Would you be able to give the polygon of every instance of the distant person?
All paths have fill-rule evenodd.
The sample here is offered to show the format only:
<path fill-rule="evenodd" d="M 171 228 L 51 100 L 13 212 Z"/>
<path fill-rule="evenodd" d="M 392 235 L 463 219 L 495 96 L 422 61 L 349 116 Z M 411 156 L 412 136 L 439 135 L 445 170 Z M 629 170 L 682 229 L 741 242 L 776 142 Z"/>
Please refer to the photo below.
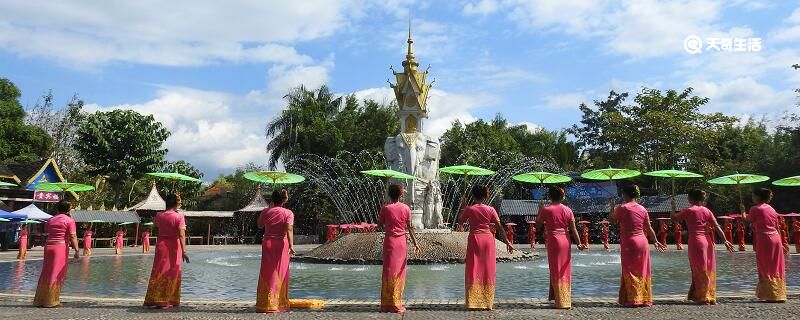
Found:
<path fill-rule="evenodd" d="M 184 215 L 177 212 L 182 202 L 179 194 L 170 194 L 165 198 L 166 210 L 157 214 L 153 220 L 158 229 L 158 234 L 152 268 L 144 303 L 144 307 L 156 307 L 162 309 L 166 309 L 180 306 L 182 271 L 182 262 L 190 263 L 186 250 L 186 227 Z"/>
<path fill-rule="evenodd" d="M 536 218 L 537 223 L 547 222 L 547 227 L 544 232 L 544 237 L 549 238 L 550 245 L 546 248 L 550 274 L 549 295 L 549 300 L 555 302 L 555 309 L 571 309 L 571 252 L 568 234 L 572 236 L 579 251 L 586 249 L 586 245 L 582 243 L 577 230 L 573 213 L 570 208 L 561 203 L 565 198 L 565 191 L 559 187 L 551 187 L 547 192 L 551 203 L 540 210 Z"/>
<path fill-rule="evenodd" d="M 695 189 L 688 192 L 688 199 L 691 206 L 671 215 L 672 219 L 678 222 L 682 221 L 686 223 L 688 233 L 688 257 L 692 276 L 691 284 L 688 295 L 688 299 L 698 304 L 716 304 L 716 262 L 714 244 L 706 235 L 709 229 L 722 235 L 724 234 L 712 212 L 704 206 L 706 195 L 705 190 Z M 734 252 L 733 244 L 726 240 L 725 245 L 730 252 Z"/>
<path fill-rule="evenodd" d="M 536 250 L 536 223 L 534 222 L 530 222 L 528 223 L 529 229 L 529 235 L 530 249 L 534 250 L 535 248 Z"/>
<path fill-rule="evenodd" d="M 492 310 L 495 296 L 496 264 L 495 237 L 491 230 L 491 225 L 501 226 L 497 211 L 492 207 L 485 204 L 488 199 L 489 191 L 486 186 L 476 186 L 471 189 L 473 204 L 465 208 L 459 218 L 459 223 L 468 222 L 470 227 L 467 245 L 465 266 L 466 308 L 472 310 Z M 504 242 L 509 253 L 513 253 L 514 249 L 513 245 L 509 243 L 504 228 L 496 228 L 500 240 Z"/>
<path fill-rule="evenodd" d="M 754 244 L 758 274 L 758 283 L 756 289 L 756 297 L 766 302 L 785 302 L 787 298 L 784 255 L 789 253 L 788 244 L 783 243 L 778 229 L 778 214 L 769 204 L 772 198 L 772 190 L 764 188 L 758 188 L 753 191 L 752 198 L 755 205 L 742 217 L 750 222 L 754 240 Z"/>
<path fill-rule="evenodd" d="M 586 249 L 590 248 L 589 247 L 589 223 L 584 223 L 582 224 L 581 237 L 581 242 Z"/>
<path fill-rule="evenodd" d="M 601 226 L 601 239 L 605 250 L 609 250 L 610 249 L 609 244 L 609 235 L 610 231 L 609 224 L 604 222 Z"/>
<path fill-rule="evenodd" d="M 729 242 L 733 243 L 733 225 L 730 219 L 725 219 L 724 226 L 724 232 L 725 240 Z"/>
<path fill-rule="evenodd" d="M 391 202 L 382 207 L 377 220 L 379 227 L 383 229 L 385 233 L 383 244 L 382 258 L 383 264 L 380 311 L 402 313 L 405 309 L 402 302 L 406 276 L 407 249 L 407 232 L 410 237 L 414 246 L 414 253 L 418 255 L 420 251 L 410 216 L 411 212 L 409 206 L 401 202 L 404 192 L 403 188 L 399 185 L 394 184 L 389 186 L 387 193 Z"/>
<path fill-rule="evenodd" d="M 652 295 L 650 252 L 648 238 L 652 239 L 657 250 L 664 253 L 666 246 L 658 241 L 651 224 L 647 210 L 635 200 L 641 196 L 637 185 L 628 185 L 622 188 L 622 197 L 625 204 L 618 205 L 610 216 L 609 221 L 613 223 L 619 223 L 620 231 L 621 279 L 619 294 L 619 303 L 626 307 L 638 307 L 651 306 L 653 302 Z"/>
<path fill-rule="evenodd" d="M 289 269 L 290 256 L 295 254 L 293 243 L 293 233 L 294 215 L 292 211 L 284 207 L 288 200 L 288 192 L 284 190 L 275 190 L 272 195 L 269 208 L 265 209 L 260 213 L 257 224 L 259 228 L 264 228 L 261 263 L 257 291 L 256 311 L 260 313 L 266 313 L 285 312 L 289 310 L 289 298 L 288 293 L 290 276 Z"/>
<path fill-rule="evenodd" d="M 26 258 L 28 246 L 28 229 L 27 225 L 21 225 L 19 233 L 19 247 L 18 254 L 17 258 L 20 260 L 25 260 Z"/>
<path fill-rule="evenodd" d="M 669 226 L 667 222 L 663 220 L 659 221 L 659 226 L 658 239 L 661 243 L 666 245 L 669 230 Z"/>
<path fill-rule="evenodd" d="M 796 251 L 796 253 L 800 253 L 800 219 L 795 218 L 794 220 L 793 227 L 793 240 L 795 245 Z"/>
<path fill-rule="evenodd" d="M 142 232 L 142 253 L 149 253 L 150 251 L 150 242 L 151 232 L 150 228 L 146 229 Z"/>
<path fill-rule="evenodd" d="M 90 226 L 86 226 L 86 227 L 83 234 L 83 256 L 91 256 L 92 252 L 92 240 L 93 234 L 92 227 Z"/>
<path fill-rule="evenodd" d="M 117 255 L 121 255 L 123 250 L 124 238 L 126 234 L 124 227 L 120 226 L 118 230 L 115 235 L 115 252 Z"/>
<path fill-rule="evenodd" d="M 673 227 L 675 240 L 676 242 L 676 248 L 677 250 L 681 250 L 683 249 L 682 238 L 682 224 L 676 222 Z"/>
<path fill-rule="evenodd" d="M 75 220 L 70 216 L 71 210 L 71 205 L 67 202 L 62 200 L 56 204 L 56 211 L 53 217 L 48 220 L 45 226 L 46 231 L 48 234 L 47 242 L 44 248 L 42 268 L 33 303 L 34 306 L 41 307 L 57 307 L 61 306 L 60 299 L 60 295 L 63 284 L 67 274 L 69 248 L 72 247 L 75 251 L 73 258 L 78 259 L 78 245 Z"/>
<path fill-rule="evenodd" d="M 737 235 L 738 251 L 746 251 L 745 242 L 745 233 L 746 235 L 745 224 L 743 217 L 742 219 L 737 222 Z"/>

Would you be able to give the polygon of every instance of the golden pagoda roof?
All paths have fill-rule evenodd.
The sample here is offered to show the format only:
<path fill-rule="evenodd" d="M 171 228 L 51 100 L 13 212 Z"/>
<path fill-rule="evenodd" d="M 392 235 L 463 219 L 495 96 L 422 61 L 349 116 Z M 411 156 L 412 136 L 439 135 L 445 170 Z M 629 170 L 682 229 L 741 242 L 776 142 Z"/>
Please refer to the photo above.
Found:
<path fill-rule="evenodd" d="M 390 83 L 390 87 L 394 90 L 399 107 L 408 106 L 418 106 L 421 111 L 427 113 L 426 105 L 427 101 L 428 93 L 433 83 L 426 83 L 426 77 L 429 70 L 429 66 L 425 71 L 419 72 L 416 68 L 420 65 L 416 60 L 412 49 L 413 41 L 411 33 L 411 25 L 409 21 L 409 27 L 407 44 L 408 44 L 406 59 L 402 62 L 403 72 L 397 72 L 392 69 L 396 82 L 395 84 Z"/>

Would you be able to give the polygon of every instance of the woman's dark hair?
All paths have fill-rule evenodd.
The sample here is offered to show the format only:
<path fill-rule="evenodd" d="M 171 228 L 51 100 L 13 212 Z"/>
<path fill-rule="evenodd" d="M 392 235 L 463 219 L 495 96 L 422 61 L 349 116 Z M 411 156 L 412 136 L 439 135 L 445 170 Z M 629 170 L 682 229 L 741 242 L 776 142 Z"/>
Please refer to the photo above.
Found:
<path fill-rule="evenodd" d="M 563 188 L 562 187 L 554 186 L 555 187 L 550 187 L 548 191 L 548 196 L 551 201 L 560 201 L 564 200 L 565 196 L 565 192 Z"/>
<path fill-rule="evenodd" d="M 476 185 L 472 187 L 471 194 L 474 201 L 479 201 L 484 200 L 488 197 L 489 191 L 488 187 L 484 185 Z"/>
<path fill-rule="evenodd" d="M 57 213 L 61 214 L 63 213 L 67 213 L 71 210 L 72 206 L 67 200 L 62 200 L 57 203 L 55 208 Z"/>
<path fill-rule="evenodd" d="M 688 192 L 688 200 L 691 202 L 702 202 L 706 200 L 706 193 L 704 190 L 700 189 L 693 189 Z"/>
<path fill-rule="evenodd" d="M 272 193 L 271 198 L 271 200 L 272 204 L 277 206 L 282 204 L 286 202 L 288 199 L 288 191 L 284 189 L 282 190 L 276 190 Z"/>
<path fill-rule="evenodd" d="M 166 208 L 169 209 L 177 207 L 178 203 L 179 203 L 180 199 L 179 195 L 175 194 L 170 194 L 165 197 Z"/>
<path fill-rule="evenodd" d="M 621 189 L 622 194 L 634 199 L 639 198 L 641 195 L 640 189 L 639 189 L 638 185 L 632 184 L 624 186 L 623 185 L 622 190 Z"/>
<path fill-rule="evenodd" d="M 773 196 L 773 191 L 767 188 L 757 188 L 753 190 L 752 194 L 759 198 L 760 202 L 770 202 Z"/>
<path fill-rule="evenodd" d="M 387 193 L 390 199 L 393 200 L 398 200 L 400 197 L 403 189 L 401 185 L 395 184 L 393 184 L 388 187 Z"/>

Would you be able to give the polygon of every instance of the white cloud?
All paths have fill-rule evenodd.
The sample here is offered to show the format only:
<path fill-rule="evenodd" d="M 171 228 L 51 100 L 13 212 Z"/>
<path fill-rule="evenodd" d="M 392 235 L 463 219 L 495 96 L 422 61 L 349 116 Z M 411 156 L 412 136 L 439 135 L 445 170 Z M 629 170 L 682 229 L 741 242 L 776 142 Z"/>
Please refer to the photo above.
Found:
<path fill-rule="evenodd" d="M 432 89 L 430 92 L 427 106 L 429 111 L 429 117 L 425 122 L 423 128 L 423 132 L 428 135 L 435 138 L 439 138 L 445 131 L 451 127 L 453 121 L 458 120 L 464 123 L 470 123 L 476 121 L 478 118 L 472 114 L 472 111 L 495 101 L 494 97 L 488 95 L 478 94 L 468 94 L 447 92 L 439 89 Z M 394 100 L 394 94 L 391 88 L 369 88 L 358 91 L 354 93 L 359 99 L 371 99 L 381 102 L 390 102 Z"/>
<path fill-rule="evenodd" d="M 526 126 L 527 130 L 531 133 L 536 133 L 544 129 L 543 127 L 535 123 L 522 121 L 513 125 L 522 125 Z"/>
<path fill-rule="evenodd" d="M 582 103 L 590 103 L 590 101 L 587 101 L 588 92 L 571 92 L 573 93 L 568 93 L 552 95 L 545 97 L 545 105 L 550 108 L 559 109 L 576 109 Z"/>
<path fill-rule="evenodd" d="M 358 10 L 358 1 L 332 1 L 318 0 L 296 1 L 257 1 L 253 2 L 235 1 L 223 3 L 208 0 L 198 1 L 162 1 L 148 0 L 128 2 L 71 1 L 67 2 L 35 2 L 20 0 L 4 1 L 0 18 L 0 48 L 24 56 L 38 56 L 68 64 L 96 65 L 118 62 L 176 66 L 209 64 L 219 61 L 246 62 L 275 62 L 293 64 L 311 63 L 311 58 L 296 51 L 291 44 L 325 37 L 348 25 L 348 18 Z"/>
<path fill-rule="evenodd" d="M 123 104 L 105 107 L 94 104 L 87 105 L 86 110 L 90 112 L 123 109 L 133 110 L 146 115 L 152 115 L 172 133 L 165 143 L 165 147 L 169 149 L 167 158 L 171 160 L 187 160 L 205 172 L 208 178 L 213 178 L 208 172 L 217 172 L 221 169 L 231 169 L 248 162 L 263 163 L 266 156 L 265 150 L 266 142 L 262 134 L 264 118 L 252 114 L 241 116 L 236 114 L 240 98 L 223 93 L 197 90 L 186 88 L 163 88 L 157 91 L 157 98 L 140 104 Z"/>
<path fill-rule="evenodd" d="M 486 15 L 491 14 L 495 12 L 499 9 L 499 5 L 498 1 L 494 0 L 481 0 L 476 3 L 468 3 L 464 6 L 463 11 L 464 15 Z"/>
<path fill-rule="evenodd" d="M 727 81 L 689 81 L 687 85 L 693 87 L 696 95 L 709 98 L 709 102 L 704 108 L 708 111 L 717 111 L 736 114 L 778 114 L 793 106 L 795 99 L 795 93 L 790 90 L 776 90 L 770 86 L 759 82 L 748 76 Z"/>

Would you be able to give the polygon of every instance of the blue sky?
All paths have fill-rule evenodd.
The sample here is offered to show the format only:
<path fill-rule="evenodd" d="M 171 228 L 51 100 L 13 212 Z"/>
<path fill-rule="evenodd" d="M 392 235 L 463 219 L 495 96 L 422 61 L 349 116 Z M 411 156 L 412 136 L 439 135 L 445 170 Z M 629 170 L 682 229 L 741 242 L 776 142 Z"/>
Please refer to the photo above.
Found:
<path fill-rule="evenodd" d="M 423 67 L 429 64 L 436 85 L 429 102 L 431 117 L 425 126 L 431 135 L 439 136 L 453 120 L 472 121 L 501 113 L 513 122 L 553 130 L 570 126 L 579 120 L 577 104 L 602 98 L 611 90 L 634 92 L 645 86 L 663 89 L 694 87 L 697 94 L 712 99 L 704 110 L 776 119 L 798 101 L 792 89 L 800 87 L 800 71 L 791 70 L 792 63 L 800 63 L 800 10 L 796 1 L 657 1 L 653 0 L 547 1 L 496 0 L 439 1 L 403 0 L 367 1 L 230 1 L 223 5 L 216 1 L 54 2 L 9 0 L 0 5 L 0 76 L 13 80 L 23 91 L 22 103 L 29 107 L 50 88 L 62 104 L 76 92 L 89 104 L 88 110 L 127 108 L 154 115 L 174 133 L 167 142 L 170 160 L 187 159 L 206 173 L 206 180 L 248 162 L 266 163 L 264 126 L 282 106 L 281 96 L 298 83 L 313 87 L 326 82 L 334 91 L 388 101 L 393 98 L 386 84 L 390 64 L 398 68 L 404 56 L 408 18 L 412 19 L 415 52 Z M 688 54 L 682 45 L 688 35 L 696 35 L 705 42 L 710 38 L 761 38 L 761 50 L 745 52 L 705 50 L 698 54 Z"/>

